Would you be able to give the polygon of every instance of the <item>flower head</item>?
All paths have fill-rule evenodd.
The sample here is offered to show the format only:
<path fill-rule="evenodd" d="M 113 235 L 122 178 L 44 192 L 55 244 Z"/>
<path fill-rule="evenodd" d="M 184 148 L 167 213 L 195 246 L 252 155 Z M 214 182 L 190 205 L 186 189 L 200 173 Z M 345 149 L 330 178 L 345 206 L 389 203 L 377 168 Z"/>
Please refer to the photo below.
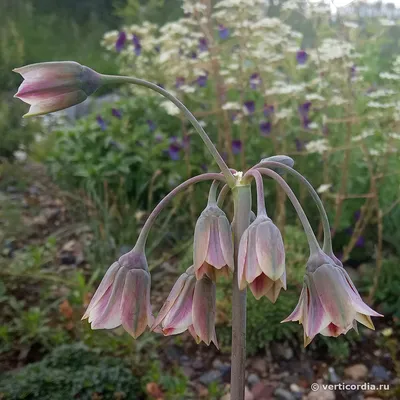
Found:
<path fill-rule="evenodd" d="M 264 115 L 265 117 L 269 117 L 270 115 L 274 113 L 274 105 L 264 104 Z"/>
<path fill-rule="evenodd" d="M 111 265 L 91 300 L 85 313 L 82 319 L 87 318 L 93 329 L 112 329 L 122 325 L 127 332 L 136 338 L 142 334 L 147 326 L 151 326 L 154 319 L 152 315 L 150 301 L 150 292 L 151 278 L 148 270 L 147 261 L 143 251 L 138 251 L 134 249 L 119 258 L 119 260 Z"/>
<path fill-rule="evenodd" d="M 200 75 L 197 79 L 197 84 L 201 87 L 205 87 L 207 84 L 208 77 L 207 74 L 203 74 L 205 75 Z"/>
<path fill-rule="evenodd" d="M 271 123 L 268 121 L 262 121 L 260 124 L 260 131 L 263 136 L 267 136 L 271 131 Z"/>
<path fill-rule="evenodd" d="M 132 38 L 132 40 L 134 47 L 134 51 L 137 57 L 138 56 L 141 54 L 142 46 L 140 40 L 140 39 L 135 33 Z"/>
<path fill-rule="evenodd" d="M 229 36 L 229 29 L 222 24 L 219 24 L 218 28 L 219 36 L 222 40 L 227 39 Z"/>
<path fill-rule="evenodd" d="M 357 321 L 371 329 L 375 329 L 370 316 L 382 316 L 364 303 L 345 269 L 340 265 L 335 264 L 330 257 L 321 252 L 321 254 L 311 256 L 308 262 L 300 299 L 294 311 L 282 322 L 297 321 L 304 326 L 304 343 L 306 347 L 318 333 L 328 336 L 338 336 L 346 333 L 352 328 L 357 329 Z"/>
<path fill-rule="evenodd" d="M 242 144 L 241 140 L 232 140 L 232 153 L 236 155 L 240 153 L 242 149 Z"/>
<path fill-rule="evenodd" d="M 249 100 L 244 102 L 244 110 L 246 113 L 247 114 L 251 114 L 255 112 L 255 102 L 253 100 Z"/>
<path fill-rule="evenodd" d="M 179 142 L 176 137 L 172 137 L 170 140 L 170 144 L 168 148 L 168 154 L 171 160 L 175 161 L 179 160 L 180 156 L 180 152 L 182 148 L 181 144 Z"/>
<path fill-rule="evenodd" d="M 250 87 L 253 89 L 257 89 L 257 88 L 261 83 L 261 79 L 259 74 L 257 73 L 253 73 L 250 77 Z"/>
<path fill-rule="evenodd" d="M 96 116 L 96 121 L 102 131 L 105 131 L 107 129 L 107 125 L 104 119 L 99 115 Z"/>
<path fill-rule="evenodd" d="M 193 249 L 194 269 L 198 280 L 206 274 L 211 278 L 215 279 L 216 274 L 223 273 L 227 274 L 229 269 L 233 270 L 234 266 L 233 257 L 233 246 L 231 226 L 228 219 L 223 211 L 214 203 L 209 203 L 205 210 L 201 214 L 196 224 L 194 236 L 194 245 Z"/>
<path fill-rule="evenodd" d="M 251 290 L 256 299 L 258 299 L 265 295 L 273 302 L 275 302 L 282 287 L 286 290 L 285 254 L 282 237 L 279 230 L 267 215 L 259 215 L 244 232 L 240 241 L 238 257 L 238 282 L 240 289 L 244 289 L 248 283 Z"/>
<path fill-rule="evenodd" d="M 207 51 L 208 49 L 208 42 L 206 38 L 200 38 L 199 41 L 199 51 L 202 52 Z"/>
<path fill-rule="evenodd" d="M 116 118 L 120 119 L 122 118 L 122 114 L 121 111 L 115 108 L 112 108 L 112 116 L 116 117 Z"/>
<path fill-rule="evenodd" d="M 29 112 L 23 117 L 46 114 L 64 109 L 80 103 L 97 90 L 101 85 L 101 75 L 89 68 L 74 62 L 50 62 L 34 64 L 14 69 L 14 71 L 22 75 L 24 79 L 15 96 L 25 102 L 31 105 Z"/>

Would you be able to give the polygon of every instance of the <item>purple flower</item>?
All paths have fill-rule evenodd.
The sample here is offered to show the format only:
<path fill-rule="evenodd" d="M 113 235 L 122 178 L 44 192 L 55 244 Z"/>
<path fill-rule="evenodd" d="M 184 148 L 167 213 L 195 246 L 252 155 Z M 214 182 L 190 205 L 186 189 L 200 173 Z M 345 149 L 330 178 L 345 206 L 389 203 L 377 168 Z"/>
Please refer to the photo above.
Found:
<path fill-rule="evenodd" d="M 239 140 L 232 140 L 232 150 L 235 155 L 240 153 L 242 149 L 242 142 Z"/>
<path fill-rule="evenodd" d="M 206 38 L 200 38 L 199 41 L 199 51 L 202 52 L 207 51 L 208 49 L 208 43 Z"/>
<path fill-rule="evenodd" d="M 357 247 L 365 247 L 365 238 L 363 236 L 359 236 L 359 237 L 356 242 L 355 245 Z"/>
<path fill-rule="evenodd" d="M 264 115 L 265 117 L 269 117 L 273 112 L 274 114 L 274 105 L 272 105 L 264 104 Z"/>
<path fill-rule="evenodd" d="M 179 88 L 183 85 L 185 84 L 185 78 L 181 76 L 177 77 L 176 78 L 175 87 L 178 88 Z"/>
<path fill-rule="evenodd" d="M 171 143 L 168 150 L 169 158 L 170 156 L 171 160 L 175 161 L 179 160 L 180 156 L 179 153 L 181 149 L 181 146 L 177 143 Z"/>
<path fill-rule="evenodd" d="M 271 131 L 271 123 L 268 121 L 263 121 L 260 123 L 260 127 L 261 135 L 265 136 L 269 134 Z"/>
<path fill-rule="evenodd" d="M 117 52 L 120 52 L 123 48 L 125 44 L 127 37 L 126 38 L 126 34 L 124 31 L 120 31 L 117 40 L 115 44 L 115 48 Z"/>
<path fill-rule="evenodd" d="M 194 51 L 192 51 L 189 55 L 190 58 L 192 59 L 196 59 L 197 57 L 197 53 Z"/>
<path fill-rule="evenodd" d="M 260 85 L 261 81 L 260 75 L 257 73 L 253 73 L 250 77 L 250 85 L 251 89 L 258 89 L 256 88 Z"/>
<path fill-rule="evenodd" d="M 219 33 L 219 37 L 224 40 L 225 38 L 226 40 L 229 36 L 229 29 L 224 26 L 223 24 L 219 24 L 218 29 Z"/>
<path fill-rule="evenodd" d="M 255 102 L 252 100 L 247 100 L 249 101 L 245 101 L 244 104 L 246 110 L 248 114 L 251 114 L 255 112 Z"/>
<path fill-rule="evenodd" d="M 302 122 L 303 127 L 306 129 L 307 129 L 310 122 L 311 122 L 309 118 L 309 113 L 312 103 L 310 102 L 306 102 L 298 106 L 298 111 L 300 115 Z"/>
<path fill-rule="evenodd" d="M 298 63 L 298 64 L 302 65 L 306 63 L 308 58 L 308 54 L 303 50 L 298 50 L 296 54 L 296 59 Z"/>
<path fill-rule="evenodd" d="M 140 39 L 135 33 L 132 38 L 132 40 L 134 47 L 134 51 L 137 56 L 139 56 L 141 53 L 142 45 L 141 47 Z"/>
<path fill-rule="evenodd" d="M 149 129 L 151 132 L 155 131 L 156 127 L 156 125 L 153 120 L 148 119 L 146 122 L 149 128 Z"/>
<path fill-rule="evenodd" d="M 304 149 L 304 142 L 299 139 L 300 138 L 295 138 L 295 141 L 296 149 L 299 153 L 300 152 Z"/>
<path fill-rule="evenodd" d="M 116 108 L 112 108 L 112 116 L 117 117 L 115 118 L 121 119 L 122 117 L 122 116 L 121 112 L 117 109 Z"/>
<path fill-rule="evenodd" d="M 201 87 L 205 87 L 207 84 L 208 77 L 206 73 L 205 75 L 200 75 L 197 79 L 197 84 Z"/>
<path fill-rule="evenodd" d="M 357 210 L 356 212 L 355 210 L 354 217 L 355 221 L 358 221 L 360 218 L 361 214 L 361 210 Z"/>
<path fill-rule="evenodd" d="M 102 131 L 105 131 L 107 127 L 106 123 L 103 118 L 99 115 L 97 115 L 96 120 L 99 126 Z"/>

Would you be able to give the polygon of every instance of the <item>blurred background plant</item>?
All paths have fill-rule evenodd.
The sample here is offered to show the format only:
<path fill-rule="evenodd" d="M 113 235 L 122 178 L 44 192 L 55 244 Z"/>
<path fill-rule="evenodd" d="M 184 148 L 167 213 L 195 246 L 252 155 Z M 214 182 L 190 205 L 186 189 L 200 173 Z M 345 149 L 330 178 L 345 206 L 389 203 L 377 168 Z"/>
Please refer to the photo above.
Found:
<path fill-rule="evenodd" d="M 0 361 L 3 372 L 19 368 L 0 381 L 0 393 L 4 398 L 141 398 L 147 394 L 148 398 L 198 398 L 198 379 L 209 399 L 222 397 L 230 337 L 230 281 L 219 285 L 217 327 L 222 353 L 196 348 L 187 336 L 163 339 L 149 334 L 135 342 L 122 332 L 92 331 L 79 320 L 99 280 L 112 261 L 132 246 L 148 213 L 169 190 L 188 177 L 217 169 L 189 124 L 165 100 L 143 89 L 122 86 L 102 89 L 94 98 L 70 110 L 49 117 L 21 120 L 25 106 L 11 98 L 19 82 L 12 69 L 20 65 L 43 61 L 72 59 L 103 72 L 127 74 L 153 81 L 177 95 L 199 119 L 231 167 L 243 170 L 271 154 L 287 154 L 295 159 L 295 166 L 318 189 L 330 217 L 335 250 L 363 295 L 386 316 L 375 336 L 352 335 L 337 339 L 319 337 L 306 353 L 300 349 L 301 326 L 278 323 L 291 312 L 300 292 L 308 245 L 285 194 L 266 181 L 268 211 L 283 231 L 288 263 L 288 289 L 275 304 L 248 298 L 248 340 L 249 370 L 259 357 L 267 357 L 270 363 L 282 359 L 295 365 L 294 359 L 326 363 L 340 373 L 347 362 L 382 364 L 395 377 L 399 368 L 389 360 L 395 358 L 399 320 L 400 198 L 400 106 L 399 9 L 380 3 L 355 2 L 333 14 L 328 4 L 292 0 L 190 1 L 136 0 L 34 1 L 6 0 L 0 4 L 0 343 Z M 177 275 L 191 264 L 193 226 L 206 201 L 206 186 L 201 184 L 175 199 L 160 217 L 150 239 L 149 260 L 153 275 L 153 303 L 158 309 Z M 322 233 L 318 215 L 304 188 L 289 178 L 320 238 Z M 376 348 L 372 362 L 358 355 Z M 75 366 L 78 352 L 88 357 L 87 363 Z M 383 333 L 388 327 L 395 329 L 388 339 Z M 231 213 L 231 201 L 226 199 L 226 209 Z M 205 375 L 214 371 L 214 380 Z M 303 382 L 312 382 L 310 374 Z M 136 397 L 125 394 L 134 390 Z"/>

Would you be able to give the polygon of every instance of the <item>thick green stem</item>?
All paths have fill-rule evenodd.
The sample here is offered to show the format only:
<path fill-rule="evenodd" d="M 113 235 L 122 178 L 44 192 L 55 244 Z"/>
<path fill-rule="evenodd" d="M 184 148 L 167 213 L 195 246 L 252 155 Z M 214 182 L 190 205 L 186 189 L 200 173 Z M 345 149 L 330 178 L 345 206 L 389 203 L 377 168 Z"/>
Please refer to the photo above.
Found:
<path fill-rule="evenodd" d="M 209 137 L 195 117 L 186 107 L 186 106 L 170 93 L 161 87 L 153 83 L 140 79 L 132 77 L 124 76 L 102 75 L 103 82 L 104 84 L 113 83 L 130 83 L 145 87 L 157 92 L 169 100 L 179 108 L 185 116 L 192 124 L 195 129 L 201 137 L 211 154 L 214 158 L 225 177 L 226 181 L 230 187 L 234 186 L 236 181 L 225 162 L 217 150 Z"/>
<path fill-rule="evenodd" d="M 139 235 L 139 237 L 135 246 L 136 249 L 144 250 L 144 249 L 149 232 L 156 218 L 163 208 L 168 204 L 170 200 L 180 192 L 185 189 L 189 186 L 196 183 L 207 180 L 217 180 L 225 182 L 225 179 L 223 175 L 218 173 L 208 173 L 200 175 L 191 178 L 181 184 L 175 188 L 167 195 L 166 195 L 154 209 L 146 221 Z"/>
<path fill-rule="evenodd" d="M 310 224 L 303 209 L 293 191 L 281 176 L 277 173 L 272 170 L 264 168 L 258 168 L 257 170 L 263 174 L 268 176 L 274 179 L 282 188 L 286 193 L 293 205 L 299 217 L 305 231 L 308 241 L 310 249 L 310 254 L 318 253 L 320 247 Z"/>
<path fill-rule="evenodd" d="M 328 254 L 333 254 L 332 246 L 331 233 L 329 221 L 326 211 L 321 200 L 319 196 L 309 181 L 302 175 L 297 171 L 289 166 L 285 165 L 285 164 L 273 161 L 268 161 L 266 162 L 262 162 L 254 166 L 253 168 L 266 167 L 270 168 L 274 168 L 278 167 L 286 171 L 290 174 L 296 177 L 299 181 L 305 185 L 314 201 L 315 202 L 321 217 L 324 234 L 323 251 Z"/>
<path fill-rule="evenodd" d="M 250 223 L 251 201 L 251 192 L 250 185 L 240 185 L 233 188 L 234 202 L 234 255 L 235 265 L 233 277 L 232 296 L 232 339 L 231 362 L 231 400 L 244 400 L 245 386 L 246 338 L 246 289 L 240 290 L 238 284 L 238 253 L 240 240 L 244 232 L 248 227 Z"/>

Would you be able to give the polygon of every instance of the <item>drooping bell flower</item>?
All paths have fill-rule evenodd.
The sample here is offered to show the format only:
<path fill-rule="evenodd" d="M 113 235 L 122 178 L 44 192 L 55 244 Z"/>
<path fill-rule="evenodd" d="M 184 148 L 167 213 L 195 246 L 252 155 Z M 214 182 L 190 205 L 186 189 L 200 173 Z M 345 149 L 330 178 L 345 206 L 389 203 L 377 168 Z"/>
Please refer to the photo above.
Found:
<path fill-rule="evenodd" d="M 107 129 L 107 125 L 104 119 L 99 115 L 96 116 L 96 121 L 102 131 L 105 131 Z"/>
<path fill-rule="evenodd" d="M 327 255 L 322 253 L 315 262 L 315 256 L 310 257 L 307 268 L 300 299 L 294 311 L 282 322 L 297 321 L 303 325 L 304 331 L 304 344 L 306 347 L 319 332 L 325 336 L 333 336 L 337 337 L 341 334 L 345 334 L 352 328 L 357 329 L 357 321 L 371 329 L 375 329 L 370 316 L 382 316 L 365 304 L 346 271 L 341 265 L 336 265 Z M 310 261 L 314 257 L 314 262 Z"/>
<path fill-rule="evenodd" d="M 137 57 L 138 56 L 141 54 L 142 47 L 139 36 L 138 37 L 135 33 L 134 35 L 133 33 L 132 42 L 134 46 L 134 51 Z"/>
<path fill-rule="evenodd" d="M 148 269 L 147 261 L 144 252 L 134 249 L 120 257 L 117 262 L 113 263 L 102 280 L 99 286 L 90 302 L 86 311 L 82 319 L 88 318 L 88 321 L 91 325 L 92 329 L 112 329 L 122 325 L 127 332 L 136 339 L 143 333 L 147 326 L 152 326 L 154 318 L 151 311 L 150 298 L 150 294 L 151 278 Z"/>
<path fill-rule="evenodd" d="M 193 251 L 194 268 L 197 279 L 201 279 L 204 275 L 208 275 L 211 279 L 215 279 L 220 274 L 228 274 L 229 269 L 233 271 L 234 266 L 233 255 L 233 244 L 231 226 L 228 219 L 225 214 L 217 205 L 215 199 L 209 202 L 207 206 L 198 219 L 195 227 Z"/>
<path fill-rule="evenodd" d="M 224 40 L 228 38 L 230 33 L 229 34 L 229 29 L 222 24 L 219 24 L 218 28 L 219 36 L 222 40 Z"/>
<path fill-rule="evenodd" d="M 193 321 L 193 326 L 189 327 L 189 331 L 199 344 L 201 340 L 208 346 L 212 341 L 217 348 L 219 348 L 216 335 L 215 326 L 216 304 L 216 284 L 206 276 L 201 279 L 197 280 L 194 291 L 192 315 Z"/>
<path fill-rule="evenodd" d="M 50 62 L 34 64 L 14 69 L 13 71 L 21 74 L 24 79 L 15 96 L 31 106 L 28 113 L 23 117 L 41 115 L 61 110 L 83 102 L 86 98 L 92 94 L 101 86 L 102 82 L 101 75 L 89 68 L 74 62 Z"/>
<path fill-rule="evenodd" d="M 125 32 L 124 31 L 120 31 L 118 35 L 117 41 L 115 43 L 115 48 L 117 52 L 121 52 L 126 42 L 127 37 Z"/>
<path fill-rule="evenodd" d="M 268 121 L 262 121 L 259 126 L 260 126 L 260 131 L 262 136 L 267 136 L 271 131 L 271 123 Z"/>
<path fill-rule="evenodd" d="M 297 62 L 299 65 L 303 65 L 307 62 L 308 56 L 307 52 L 304 50 L 299 50 L 298 52 L 297 50 L 296 57 Z"/>
<path fill-rule="evenodd" d="M 196 278 L 194 274 L 194 268 L 190 266 L 187 271 L 180 276 L 174 285 L 167 299 L 156 318 L 151 329 L 156 331 L 158 327 L 165 336 L 182 333 L 194 324 L 193 323 L 192 314 L 193 298 L 196 281 Z"/>
<path fill-rule="evenodd" d="M 232 151 L 234 155 L 240 154 L 240 153 L 242 149 L 242 144 L 241 140 L 232 140 Z"/>
<path fill-rule="evenodd" d="M 247 115 L 252 114 L 255 112 L 255 102 L 253 100 L 249 100 L 244 102 L 244 110 Z"/>
<path fill-rule="evenodd" d="M 276 300 L 282 287 L 286 290 L 285 253 L 282 237 L 280 232 L 271 219 L 264 215 L 258 215 L 256 219 L 250 225 L 243 234 L 239 244 L 238 261 L 238 283 L 241 290 L 248 284 L 255 298 L 258 299 L 265 295 L 273 304 Z"/>
<path fill-rule="evenodd" d="M 120 119 L 122 118 L 122 114 L 121 111 L 115 108 L 112 108 L 112 116 L 114 116 L 116 118 Z"/>

